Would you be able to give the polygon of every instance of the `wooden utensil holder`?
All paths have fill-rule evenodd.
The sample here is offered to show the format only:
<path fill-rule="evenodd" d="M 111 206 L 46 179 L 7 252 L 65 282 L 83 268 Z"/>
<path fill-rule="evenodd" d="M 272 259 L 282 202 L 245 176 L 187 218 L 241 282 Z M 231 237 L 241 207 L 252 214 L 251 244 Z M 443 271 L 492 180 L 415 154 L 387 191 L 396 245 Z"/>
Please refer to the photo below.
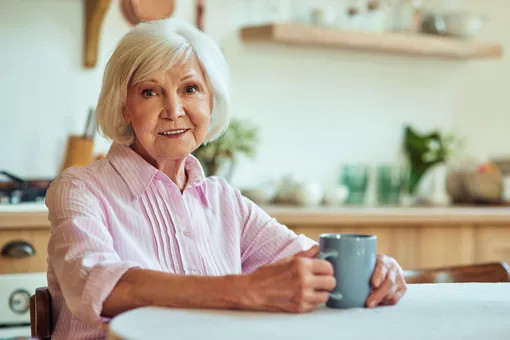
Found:
<path fill-rule="evenodd" d="M 68 138 L 65 155 L 64 161 L 62 167 L 61 172 L 65 169 L 69 167 L 81 167 L 85 166 L 89 164 L 93 161 L 93 148 L 94 144 L 92 138 L 87 138 L 80 136 L 69 136 Z"/>

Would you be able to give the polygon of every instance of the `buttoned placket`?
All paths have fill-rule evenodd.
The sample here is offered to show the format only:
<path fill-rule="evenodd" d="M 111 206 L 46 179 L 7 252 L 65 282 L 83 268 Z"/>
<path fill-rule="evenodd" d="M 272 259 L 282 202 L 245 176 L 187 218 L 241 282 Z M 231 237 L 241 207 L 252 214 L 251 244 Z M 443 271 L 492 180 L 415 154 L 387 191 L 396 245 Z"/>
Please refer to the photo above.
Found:
<path fill-rule="evenodd" d="M 176 231 L 176 241 L 178 245 L 182 266 L 185 274 L 199 274 L 198 268 L 200 261 L 196 247 L 196 239 L 193 234 L 193 230 L 184 195 L 186 195 L 189 189 L 187 187 L 181 195 L 176 185 L 167 177 L 163 175 L 160 175 L 156 177 L 163 182 L 166 192 L 173 204 L 168 207 L 171 212 L 171 218 Z"/>

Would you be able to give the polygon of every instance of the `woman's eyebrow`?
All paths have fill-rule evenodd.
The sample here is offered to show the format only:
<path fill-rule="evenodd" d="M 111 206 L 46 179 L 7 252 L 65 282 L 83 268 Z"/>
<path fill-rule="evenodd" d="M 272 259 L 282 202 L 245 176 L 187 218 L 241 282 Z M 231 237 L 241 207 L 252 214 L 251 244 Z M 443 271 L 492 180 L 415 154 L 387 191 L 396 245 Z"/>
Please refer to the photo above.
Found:
<path fill-rule="evenodd" d="M 191 73 L 189 74 L 188 74 L 182 77 L 181 80 L 182 81 L 192 78 L 198 78 L 196 74 L 197 73 Z"/>
<path fill-rule="evenodd" d="M 144 80 L 140 82 L 152 82 L 158 84 L 159 84 L 159 81 L 155 79 L 146 79 L 148 80 Z"/>

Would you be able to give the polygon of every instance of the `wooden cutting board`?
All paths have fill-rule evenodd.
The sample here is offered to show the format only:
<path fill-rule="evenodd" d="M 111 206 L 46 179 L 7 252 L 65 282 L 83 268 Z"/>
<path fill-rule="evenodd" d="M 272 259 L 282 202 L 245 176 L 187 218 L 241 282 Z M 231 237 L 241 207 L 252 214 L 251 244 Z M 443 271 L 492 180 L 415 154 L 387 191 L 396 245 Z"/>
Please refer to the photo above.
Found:
<path fill-rule="evenodd" d="M 131 25 L 135 25 L 141 21 L 145 21 L 161 19 L 171 16 L 175 8 L 175 0 L 119 0 L 119 4 L 121 12 L 125 18 Z"/>

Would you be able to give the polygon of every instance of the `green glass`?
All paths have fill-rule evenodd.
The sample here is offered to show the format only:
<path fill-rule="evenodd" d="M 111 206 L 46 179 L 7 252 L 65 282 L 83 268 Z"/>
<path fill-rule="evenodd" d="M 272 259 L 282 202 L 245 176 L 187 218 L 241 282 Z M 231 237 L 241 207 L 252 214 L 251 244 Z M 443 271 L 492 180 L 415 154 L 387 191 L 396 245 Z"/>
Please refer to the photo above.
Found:
<path fill-rule="evenodd" d="M 405 187 L 406 177 L 406 173 L 405 169 L 406 168 L 388 165 L 381 165 L 377 167 L 377 196 L 378 204 L 383 205 L 396 205 L 400 204 L 402 191 Z"/>
<path fill-rule="evenodd" d="M 342 168 L 341 183 L 348 188 L 349 192 L 346 202 L 348 204 L 354 204 L 358 205 L 364 203 L 368 184 L 368 167 L 365 165 L 347 165 Z"/>

